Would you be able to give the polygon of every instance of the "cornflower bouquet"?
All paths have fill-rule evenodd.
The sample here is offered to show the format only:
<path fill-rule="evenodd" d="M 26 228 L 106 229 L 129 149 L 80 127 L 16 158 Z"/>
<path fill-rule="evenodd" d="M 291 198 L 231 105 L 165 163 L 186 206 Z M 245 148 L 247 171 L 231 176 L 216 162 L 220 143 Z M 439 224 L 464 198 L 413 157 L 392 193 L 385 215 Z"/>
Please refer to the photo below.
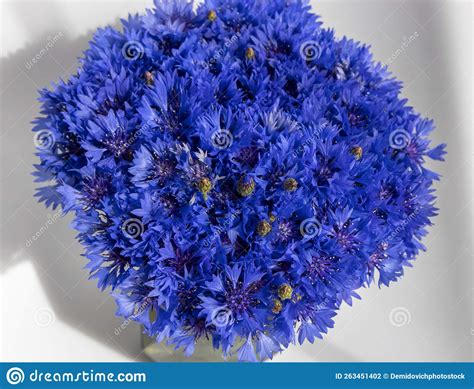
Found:
<path fill-rule="evenodd" d="M 432 184 L 439 176 L 424 166 L 426 157 L 442 160 L 445 145 L 430 147 L 428 136 L 433 128 L 432 122 L 421 117 L 400 97 L 401 83 L 391 76 L 386 67 L 373 61 L 367 46 L 346 38 L 336 39 L 333 31 L 322 28 L 318 17 L 312 14 L 307 1 L 207 0 L 194 11 L 192 2 L 157 0 L 153 9 L 122 21 L 123 31 L 109 27 L 98 30 L 83 57 L 77 74 L 41 92 L 42 111 L 34 126 L 39 162 L 35 170 L 36 181 L 46 183 L 36 192 L 40 201 L 75 215 L 73 224 L 84 247 L 90 273 L 102 290 L 109 288 L 118 305 L 117 315 L 140 322 L 147 334 L 192 354 L 197 340 L 206 336 L 224 357 L 235 354 L 243 361 L 265 360 L 295 342 L 313 341 L 333 326 L 333 318 L 343 302 L 350 305 L 358 289 L 376 282 L 381 286 L 397 280 L 423 247 L 420 241 L 436 212 Z"/>

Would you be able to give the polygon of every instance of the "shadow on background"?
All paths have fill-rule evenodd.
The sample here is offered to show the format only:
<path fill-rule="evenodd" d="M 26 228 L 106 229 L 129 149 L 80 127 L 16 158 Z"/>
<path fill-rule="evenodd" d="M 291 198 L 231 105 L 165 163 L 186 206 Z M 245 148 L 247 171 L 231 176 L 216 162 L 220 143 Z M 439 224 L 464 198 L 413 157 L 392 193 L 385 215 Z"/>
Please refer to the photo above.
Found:
<path fill-rule="evenodd" d="M 83 268 L 87 262 L 82 255 L 83 249 L 75 239 L 75 233 L 68 225 L 73 218 L 69 215 L 61 219 L 55 211 L 46 208 L 32 197 L 37 184 L 33 182 L 33 164 L 38 163 L 34 147 L 31 121 L 39 115 L 38 89 L 51 86 L 51 82 L 67 78 L 77 70 L 77 59 L 88 46 L 92 33 L 72 40 L 61 30 L 52 30 L 35 37 L 32 43 L 6 58 L 0 59 L 1 78 L 0 95 L 2 103 L 1 111 L 2 169 L 1 187 L 2 209 L 0 270 L 3 274 L 20 261 L 29 260 L 34 266 L 42 286 L 50 302 L 56 318 L 96 340 L 133 359 L 146 360 L 146 356 L 142 355 L 138 324 L 132 323 L 117 336 L 113 332 L 123 323 L 122 319 L 115 316 L 116 307 L 113 298 L 109 297 L 107 292 L 102 293 L 96 286 L 94 281 L 87 281 L 88 272 Z M 28 245 L 27 241 L 46 224 L 49 217 L 54 221 L 40 237 Z M 55 42 L 45 52 L 49 42 Z M 37 63 L 31 61 L 39 56 Z M 24 29 L 28 31 L 29 26 L 25 24 Z"/>

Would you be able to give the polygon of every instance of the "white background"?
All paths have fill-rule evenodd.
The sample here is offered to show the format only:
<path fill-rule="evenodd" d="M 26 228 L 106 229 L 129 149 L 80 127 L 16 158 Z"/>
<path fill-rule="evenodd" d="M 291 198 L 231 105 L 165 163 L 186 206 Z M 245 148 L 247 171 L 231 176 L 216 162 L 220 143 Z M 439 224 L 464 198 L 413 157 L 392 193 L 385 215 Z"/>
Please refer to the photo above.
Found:
<path fill-rule="evenodd" d="M 275 360 L 282 361 L 466 361 L 472 359 L 473 330 L 472 319 L 472 213 L 473 209 L 472 180 L 473 153 L 472 142 L 472 3 L 457 1 L 349 1 L 314 1 L 314 10 L 321 16 L 325 26 L 334 28 L 339 37 L 345 35 L 370 44 L 376 59 L 389 65 L 394 74 L 405 83 L 404 95 L 419 112 L 434 119 L 437 127 L 433 142 L 448 142 L 448 162 L 430 165 L 444 176 L 437 186 L 441 211 L 425 242 L 429 250 L 422 254 L 401 281 L 388 288 L 359 291 L 363 298 L 351 307 L 344 306 L 336 318 L 336 324 L 324 341 L 292 347 Z M 30 121 L 38 114 L 37 89 L 61 77 L 66 78 L 77 66 L 76 59 L 86 47 L 94 28 L 108 24 L 116 24 L 119 18 L 151 6 L 151 2 L 116 1 L 78 2 L 11 1 L 1 3 L 0 103 L 1 174 L 1 218 L 0 301 L 1 307 L 0 352 L 2 361 L 118 361 L 147 360 L 141 351 L 139 326 L 132 324 L 117 336 L 114 331 L 122 322 L 114 316 L 115 308 L 112 298 L 98 290 L 83 268 L 86 263 L 81 248 L 69 226 L 70 218 L 59 219 L 29 248 L 26 243 L 55 214 L 33 199 L 34 185 L 31 177 L 34 147 Z M 60 40 L 29 70 L 26 65 L 57 33 L 62 33 Z M 416 32 L 417 36 L 402 53 L 396 54 L 402 43 Z M 392 312 L 401 322 L 390 320 Z"/>

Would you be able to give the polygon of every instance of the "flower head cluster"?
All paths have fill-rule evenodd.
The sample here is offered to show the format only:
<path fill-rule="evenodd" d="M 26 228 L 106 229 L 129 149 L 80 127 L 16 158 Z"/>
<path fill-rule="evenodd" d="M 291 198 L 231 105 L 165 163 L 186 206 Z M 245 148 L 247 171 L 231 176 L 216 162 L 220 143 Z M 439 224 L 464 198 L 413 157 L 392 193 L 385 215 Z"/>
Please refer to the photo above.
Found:
<path fill-rule="evenodd" d="M 386 285 L 398 279 L 423 246 L 420 242 L 435 213 L 432 183 L 439 177 L 424 166 L 426 157 L 442 160 L 444 146 L 431 147 L 428 138 L 433 123 L 419 116 L 400 96 L 401 85 L 383 66 L 374 62 L 366 46 L 345 38 L 339 40 L 311 14 L 306 1 L 207 0 L 194 11 L 191 2 L 165 0 L 143 16 L 130 16 L 123 24 L 123 31 L 107 28 L 97 31 L 76 75 L 41 93 L 42 115 L 35 123 L 40 161 L 35 174 L 38 182 L 47 182 L 38 192 L 39 200 L 75 213 L 74 224 L 89 260 L 88 268 L 101 289 L 110 288 L 118 303 L 118 314 L 141 322 L 148 334 L 192 353 L 197 338 L 208 337 L 224 356 L 236 352 L 241 360 L 265 359 L 294 342 L 314 341 L 333 326 L 333 318 L 343 302 L 350 304 L 358 288 L 376 282 Z"/>

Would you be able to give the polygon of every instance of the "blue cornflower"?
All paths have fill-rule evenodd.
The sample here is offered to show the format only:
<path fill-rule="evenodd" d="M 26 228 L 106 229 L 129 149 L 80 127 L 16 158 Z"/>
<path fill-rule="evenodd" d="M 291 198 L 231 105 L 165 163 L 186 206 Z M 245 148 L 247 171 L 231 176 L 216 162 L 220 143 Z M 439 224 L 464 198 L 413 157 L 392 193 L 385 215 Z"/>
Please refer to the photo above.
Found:
<path fill-rule="evenodd" d="M 123 30 L 107 27 L 96 32 L 76 75 L 41 92 L 41 116 L 33 122 L 39 163 L 35 165 L 35 181 L 43 184 L 35 195 L 45 204 L 74 214 L 73 225 L 89 262 L 87 267 L 101 289 L 110 288 L 118 306 L 117 314 L 142 323 L 147 334 L 182 349 L 190 356 L 200 338 L 210 339 L 224 357 L 235 352 L 242 361 L 266 360 L 292 343 L 321 338 L 334 324 L 334 317 L 341 305 L 359 297 L 356 290 L 374 283 L 385 286 L 399 279 L 424 247 L 421 241 L 437 213 L 433 184 L 440 176 L 426 167 L 426 159 L 443 160 L 445 145 L 431 146 L 429 136 L 435 125 L 415 112 L 401 96 L 401 83 L 382 65 L 374 61 L 367 46 L 347 38 L 338 39 L 310 11 L 306 0 L 286 1 L 206 0 L 194 10 L 192 2 L 181 0 L 155 0 L 155 8 L 123 20 Z"/>

